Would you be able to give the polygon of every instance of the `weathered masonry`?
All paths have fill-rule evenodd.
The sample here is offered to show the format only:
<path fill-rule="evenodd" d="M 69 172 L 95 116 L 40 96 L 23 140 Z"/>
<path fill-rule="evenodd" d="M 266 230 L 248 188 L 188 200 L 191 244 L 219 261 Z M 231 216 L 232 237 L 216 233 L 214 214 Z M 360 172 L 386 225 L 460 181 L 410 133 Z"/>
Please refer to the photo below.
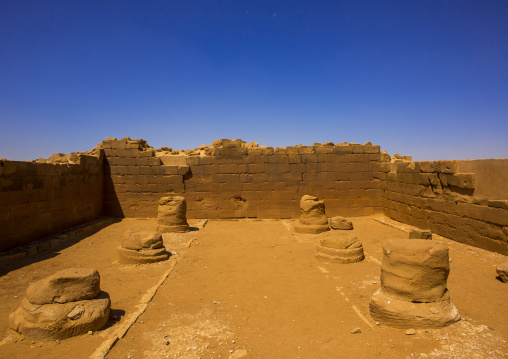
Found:
<path fill-rule="evenodd" d="M 331 143 L 279 148 L 261 147 L 238 140 L 218 140 L 212 145 L 186 151 L 173 151 L 168 148 L 154 149 L 143 140 L 119 139 L 107 139 L 91 152 L 56 155 L 49 159 L 34 162 L 0 161 L 0 250 L 11 248 L 102 216 L 131 217 L 156 217 L 158 199 L 172 194 L 184 196 L 188 207 L 187 218 L 263 218 L 282 219 L 299 218 L 299 199 L 305 194 L 316 196 L 325 201 L 327 215 L 352 217 L 379 214 L 432 231 L 455 240 L 508 255 L 508 159 L 461 161 L 413 162 L 410 157 L 390 156 L 379 147 L 371 144 Z"/>

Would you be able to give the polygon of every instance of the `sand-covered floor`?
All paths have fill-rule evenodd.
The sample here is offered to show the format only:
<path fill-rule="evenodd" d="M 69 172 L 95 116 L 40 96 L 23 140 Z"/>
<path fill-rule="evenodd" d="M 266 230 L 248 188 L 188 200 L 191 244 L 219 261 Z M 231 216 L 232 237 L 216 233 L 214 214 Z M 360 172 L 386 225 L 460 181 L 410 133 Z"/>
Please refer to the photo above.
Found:
<path fill-rule="evenodd" d="M 124 232 L 134 228 L 156 230 L 156 219 L 124 219 L 82 239 L 67 242 L 47 252 L 21 260 L 18 266 L 2 266 L 0 274 L 0 358 L 88 358 L 132 319 L 142 306 L 143 297 L 173 268 L 142 314 L 110 351 L 107 358 L 343 358 L 508 358 L 508 285 L 496 280 L 495 265 L 506 260 L 505 256 L 470 247 L 439 237 L 433 240 L 446 242 L 450 246 L 451 269 L 448 285 L 452 301 L 464 319 L 448 328 L 417 330 L 415 335 L 406 335 L 404 330 L 378 325 L 370 318 L 368 304 L 371 296 L 380 286 L 380 265 L 382 258 L 382 245 L 387 239 L 407 238 L 406 232 L 380 223 L 369 217 L 352 218 L 355 228 L 353 232 L 363 244 L 366 255 L 364 262 L 346 265 L 318 262 L 314 256 L 319 235 L 294 234 L 292 221 L 249 220 L 229 221 L 208 221 L 205 227 L 183 234 L 164 235 L 165 247 L 173 254 L 168 262 L 134 266 L 118 264 L 115 251 Z M 107 327 L 99 332 L 56 342 L 21 340 L 8 331 L 8 315 L 18 307 L 30 283 L 69 267 L 89 267 L 98 269 L 101 276 L 101 288 L 112 297 L 112 312 Z M 359 327 L 362 333 L 350 333 Z"/>

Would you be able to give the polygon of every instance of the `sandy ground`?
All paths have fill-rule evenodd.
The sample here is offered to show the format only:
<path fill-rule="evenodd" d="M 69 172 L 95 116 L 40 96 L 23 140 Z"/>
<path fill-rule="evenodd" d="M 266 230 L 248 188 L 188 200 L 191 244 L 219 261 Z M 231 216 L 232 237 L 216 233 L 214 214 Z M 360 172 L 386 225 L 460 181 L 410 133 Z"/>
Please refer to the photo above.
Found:
<path fill-rule="evenodd" d="M 432 330 L 417 330 L 415 335 L 406 335 L 404 330 L 378 325 L 369 317 L 368 305 L 371 295 L 378 289 L 383 244 L 387 239 L 407 238 L 407 233 L 377 222 L 368 217 L 352 218 L 355 228 L 353 232 L 363 242 L 366 258 L 363 262 L 345 265 L 318 262 L 313 255 L 320 236 L 314 235 L 294 234 L 292 221 L 209 221 L 205 227 L 183 234 L 164 235 L 166 249 L 173 253 L 169 261 L 141 266 L 119 265 L 115 251 L 124 232 L 131 228 L 156 229 L 156 220 L 125 219 L 86 237 L 22 261 L 16 267 L 0 266 L 0 358 L 88 358 L 129 319 L 129 315 L 137 311 L 142 298 L 174 266 L 142 315 L 108 354 L 107 358 L 238 358 L 245 352 L 252 358 L 508 358 L 508 285 L 496 280 L 495 265 L 506 260 L 504 256 L 464 245 L 442 238 L 450 247 L 451 271 L 448 283 L 452 301 L 464 319 L 448 328 Z M 8 331 L 8 315 L 19 306 L 28 284 L 68 267 L 94 267 L 101 273 L 101 288 L 112 297 L 112 312 L 107 327 L 99 332 L 56 342 L 22 340 Z M 359 327 L 362 333 L 350 333 Z"/>

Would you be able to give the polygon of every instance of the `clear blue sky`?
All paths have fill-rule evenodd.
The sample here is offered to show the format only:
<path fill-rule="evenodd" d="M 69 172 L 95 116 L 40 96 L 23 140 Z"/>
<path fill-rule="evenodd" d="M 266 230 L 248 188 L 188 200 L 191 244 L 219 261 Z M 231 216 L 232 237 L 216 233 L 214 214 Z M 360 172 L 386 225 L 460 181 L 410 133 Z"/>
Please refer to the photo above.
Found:
<path fill-rule="evenodd" d="M 508 0 L 298 1 L 193 1 L 106 1 L 42 1 L 16 0 L 0 2 L 0 157 L 21 160 L 49 157 L 52 153 L 90 150 L 106 137 L 144 138 L 154 147 L 194 148 L 220 138 L 239 138 L 274 147 L 327 141 L 372 142 L 392 154 L 412 155 L 417 160 L 424 160 L 508 157 Z"/>

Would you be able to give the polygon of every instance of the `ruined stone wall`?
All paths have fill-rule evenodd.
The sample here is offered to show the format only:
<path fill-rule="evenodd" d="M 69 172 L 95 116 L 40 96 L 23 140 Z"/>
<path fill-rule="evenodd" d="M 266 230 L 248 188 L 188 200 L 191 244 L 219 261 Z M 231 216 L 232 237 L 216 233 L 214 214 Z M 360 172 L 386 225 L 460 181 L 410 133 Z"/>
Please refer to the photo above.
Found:
<path fill-rule="evenodd" d="M 508 159 L 482 159 L 478 160 L 465 160 L 457 161 L 457 168 L 458 172 L 475 173 L 475 187 L 474 196 L 479 197 L 486 198 L 490 200 L 499 200 L 508 199 Z"/>
<path fill-rule="evenodd" d="M 102 215 L 103 191 L 103 181 L 102 162 L 98 157 L 90 156 L 80 156 L 77 164 L 63 164 L 24 162 L 1 160 L 0 166 L 0 251 L 21 245 L 79 224 L 98 218 Z"/>
<path fill-rule="evenodd" d="M 7 161 L 0 162 L 0 250 L 11 248 L 105 215 L 148 218 L 157 216 L 157 203 L 160 198 L 171 194 L 184 196 L 187 200 L 188 218 L 268 218 L 279 219 L 299 217 L 299 199 L 306 194 L 316 196 L 325 201 L 327 216 L 364 216 L 383 212 L 393 219 L 423 228 L 464 243 L 508 254 L 508 159 L 423 162 L 412 162 L 411 158 L 396 155 L 392 158 L 377 146 L 342 143 L 335 145 L 331 143 L 281 148 L 260 147 L 237 140 L 216 140 L 213 145 L 186 151 L 154 150 L 144 140 L 108 139 L 90 152 L 67 155 L 56 154 L 46 161 L 61 164 Z"/>
<path fill-rule="evenodd" d="M 437 161 L 435 162 L 407 162 L 383 163 L 381 167 L 385 180 L 383 208 L 386 215 L 393 219 L 423 228 L 432 230 L 433 232 L 460 242 L 508 255 L 508 201 L 483 197 L 488 193 L 488 183 L 498 179 L 492 179 L 483 171 L 481 162 L 473 166 L 469 164 L 462 165 L 459 161 Z M 501 174 L 506 172 L 505 162 L 500 160 L 497 174 Z M 477 173 L 463 173 L 458 169 L 474 169 Z M 482 189 L 479 196 L 475 193 L 477 187 Z M 487 167 L 492 171 L 493 167 L 492 161 Z M 501 181 L 505 190 L 507 181 Z"/>
<path fill-rule="evenodd" d="M 133 217 L 148 218 L 157 216 L 157 203 L 160 198 L 170 194 L 181 195 L 185 194 L 184 181 L 184 174 L 188 173 L 189 169 L 188 165 L 163 165 L 160 157 L 156 157 L 154 149 L 147 146 L 146 141 L 122 139 L 102 141 L 102 145 L 105 156 L 104 167 L 104 210 L 105 214 L 118 217 Z"/>
<path fill-rule="evenodd" d="M 105 212 L 111 215 L 130 217 L 156 217 L 158 199 L 169 194 L 182 195 L 187 199 L 188 218 L 299 218 L 299 199 L 305 194 L 314 195 L 325 201 L 327 215 L 361 216 L 382 212 L 382 193 L 379 172 L 380 157 L 379 146 L 350 144 L 332 145 L 299 146 L 283 148 L 259 147 L 246 147 L 240 141 L 216 140 L 213 148 L 207 148 L 190 155 L 161 155 L 142 140 L 121 139 L 102 142 L 105 154 Z"/>

